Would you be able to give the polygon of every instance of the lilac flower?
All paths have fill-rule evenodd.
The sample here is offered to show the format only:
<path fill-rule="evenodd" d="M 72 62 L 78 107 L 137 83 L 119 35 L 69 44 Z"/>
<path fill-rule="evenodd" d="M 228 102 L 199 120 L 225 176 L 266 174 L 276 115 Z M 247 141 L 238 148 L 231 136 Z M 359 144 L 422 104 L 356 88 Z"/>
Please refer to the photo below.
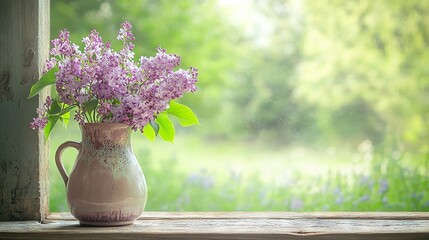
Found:
<path fill-rule="evenodd" d="M 101 102 L 98 109 L 98 113 L 102 115 L 106 116 L 110 114 L 111 114 L 112 110 L 112 104 L 109 102 Z"/>
<path fill-rule="evenodd" d="M 83 111 L 79 109 L 80 110 L 76 111 L 74 118 L 74 120 L 75 120 L 80 124 L 84 124 L 85 122 L 85 115 Z"/>
<path fill-rule="evenodd" d="M 132 33 L 131 32 L 132 26 L 128 21 L 124 21 L 126 22 L 122 23 L 121 27 L 118 33 L 117 39 L 123 41 L 130 41 L 135 40 Z"/>
<path fill-rule="evenodd" d="M 95 56 L 97 60 L 98 59 L 100 58 L 102 54 L 102 50 L 104 47 L 104 45 L 101 38 L 96 30 L 92 30 L 89 36 L 84 38 L 83 38 L 82 42 L 85 44 L 84 51 L 85 52 L 87 56 L 89 61 L 93 60 L 92 59 L 92 56 Z"/>
<path fill-rule="evenodd" d="M 180 56 L 175 55 L 167 54 L 165 49 L 158 47 L 157 50 L 158 52 L 155 57 L 151 57 L 149 58 L 145 57 L 141 57 L 140 61 L 142 70 L 144 71 L 144 75 L 146 79 L 147 79 L 149 83 L 153 83 L 155 81 L 167 76 L 173 72 L 173 68 L 177 67 L 180 64 L 181 60 Z"/>
<path fill-rule="evenodd" d="M 74 118 L 81 124 L 88 122 L 114 122 L 127 124 L 134 130 L 143 130 L 144 126 L 155 119 L 157 115 L 166 109 L 170 101 L 181 97 L 188 92 L 195 92 L 198 73 L 197 68 L 191 68 L 187 70 L 179 69 L 175 70 L 179 65 L 181 60 L 180 56 L 173 54 L 168 54 L 166 50 L 159 47 L 155 56 L 151 57 L 141 57 L 139 61 L 135 61 L 134 46 L 131 42 L 135 39 L 131 31 L 132 25 L 128 22 L 124 22 L 119 30 L 117 39 L 123 41 L 123 48 L 117 52 L 112 49 L 110 43 L 104 43 L 96 30 L 92 30 L 88 36 L 83 38 L 84 48 L 81 52 L 77 46 L 69 41 L 69 32 L 65 30 L 61 31 L 57 39 L 52 40 L 52 48 L 50 52 L 53 57 L 45 63 L 47 70 L 58 66 L 55 83 L 59 102 L 72 106 L 76 106 L 78 109 Z M 47 108 L 43 108 L 32 124 L 33 129 L 44 127 L 47 121 Z M 97 99 L 96 116 L 87 115 L 84 108 L 85 103 L 93 99 Z"/>
<path fill-rule="evenodd" d="M 46 65 L 45 69 L 43 73 L 45 73 L 51 69 L 54 68 L 57 63 L 56 59 L 55 58 L 51 58 L 51 59 L 46 61 Z"/>
<path fill-rule="evenodd" d="M 53 48 L 51 48 L 50 54 L 56 56 L 72 56 L 77 53 L 78 47 L 77 45 L 71 43 L 69 39 L 69 32 L 65 29 L 61 31 L 60 30 L 59 38 L 52 40 L 51 43 L 53 46 Z"/>
<path fill-rule="evenodd" d="M 33 122 L 30 123 L 30 128 L 34 129 L 39 128 L 41 129 L 44 128 L 48 121 L 47 118 L 47 113 L 49 108 L 52 103 L 52 99 L 48 96 L 45 101 L 45 102 L 41 107 L 37 108 L 37 112 L 38 116 L 37 118 L 33 118 Z"/>

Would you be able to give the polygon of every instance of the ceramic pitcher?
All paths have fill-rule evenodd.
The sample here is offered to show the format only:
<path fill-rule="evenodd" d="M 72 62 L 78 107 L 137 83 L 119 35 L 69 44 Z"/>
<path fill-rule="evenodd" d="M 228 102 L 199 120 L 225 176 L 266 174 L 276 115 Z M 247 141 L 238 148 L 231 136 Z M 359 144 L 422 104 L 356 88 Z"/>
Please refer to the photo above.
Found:
<path fill-rule="evenodd" d="M 143 212 L 147 198 L 147 188 L 144 175 L 132 149 L 130 139 L 131 129 L 127 125 L 119 123 L 87 123 L 81 126 L 82 138 L 82 143 L 69 141 L 62 144 L 57 148 L 55 159 L 58 169 L 65 183 L 67 194 L 67 202 L 73 216 L 79 220 L 82 225 L 107 226 L 116 226 L 133 224 L 134 220 Z M 73 169 L 68 177 L 61 160 L 61 154 L 66 147 L 73 147 L 79 151 Z"/>

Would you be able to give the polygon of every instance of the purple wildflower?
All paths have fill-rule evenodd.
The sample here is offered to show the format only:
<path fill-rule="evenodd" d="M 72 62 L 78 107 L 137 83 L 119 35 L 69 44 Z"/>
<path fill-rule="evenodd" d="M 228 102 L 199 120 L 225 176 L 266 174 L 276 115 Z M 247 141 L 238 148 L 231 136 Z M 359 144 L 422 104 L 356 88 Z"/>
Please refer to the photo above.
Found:
<path fill-rule="evenodd" d="M 304 206 L 304 202 L 300 199 L 299 198 L 295 198 L 291 200 L 289 208 L 293 211 L 297 211 L 301 210 Z"/>
<path fill-rule="evenodd" d="M 381 181 L 380 179 L 379 186 L 379 193 L 381 194 L 385 194 L 389 189 L 389 183 L 387 179 L 382 179 Z"/>

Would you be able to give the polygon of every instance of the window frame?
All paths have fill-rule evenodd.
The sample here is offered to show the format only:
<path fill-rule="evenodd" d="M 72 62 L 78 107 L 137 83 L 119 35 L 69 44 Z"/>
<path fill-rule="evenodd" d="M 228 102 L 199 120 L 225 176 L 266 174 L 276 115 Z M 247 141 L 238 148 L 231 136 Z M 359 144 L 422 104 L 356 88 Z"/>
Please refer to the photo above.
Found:
<path fill-rule="evenodd" d="M 1 151 L 0 166 L 0 190 L 1 202 L 0 220 L 24 220 L 35 219 L 42 222 L 48 215 L 49 186 L 48 169 L 48 163 L 49 143 L 45 142 L 42 130 L 34 131 L 29 128 L 29 123 L 34 116 L 36 108 L 41 106 L 49 93 L 48 88 L 41 92 L 38 98 L 27 100 L 30 87 L 42 75 L 44 62 L 49 58 L 50 18 L 50 0 L 5 0 L 0 3 L 0 50 L 0 110 L 1 114 L 0 119 L 0 147 Z"/>

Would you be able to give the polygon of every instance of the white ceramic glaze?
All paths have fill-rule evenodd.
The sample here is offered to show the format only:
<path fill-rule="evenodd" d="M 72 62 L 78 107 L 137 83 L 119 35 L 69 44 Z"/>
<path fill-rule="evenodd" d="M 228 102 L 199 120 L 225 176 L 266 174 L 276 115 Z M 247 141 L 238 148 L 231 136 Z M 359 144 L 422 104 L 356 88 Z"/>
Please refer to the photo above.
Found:
<path fill-rule="evenodd" d="M 67 201 L 72 215 L 78 219 L 81 224 L 99 226 L 116 226 L 132 224 L 137 217 L 143 212 L 147 198 L 147 190 L 145 178 L 131 147 L 130 136 L 131 130 L 127 125 L 116 123 L 92 123 L 81 125 L 82 139 L 82 143 L 72 142 L 66 142 L 59 146 L 56 155 L 56 164 L 65 183 L 67 191 Z M 70 176 L 67 175 L 61 162 L 61 154 L 66 147 L 75 147 L 79 152 L 76 161 Z"/>

